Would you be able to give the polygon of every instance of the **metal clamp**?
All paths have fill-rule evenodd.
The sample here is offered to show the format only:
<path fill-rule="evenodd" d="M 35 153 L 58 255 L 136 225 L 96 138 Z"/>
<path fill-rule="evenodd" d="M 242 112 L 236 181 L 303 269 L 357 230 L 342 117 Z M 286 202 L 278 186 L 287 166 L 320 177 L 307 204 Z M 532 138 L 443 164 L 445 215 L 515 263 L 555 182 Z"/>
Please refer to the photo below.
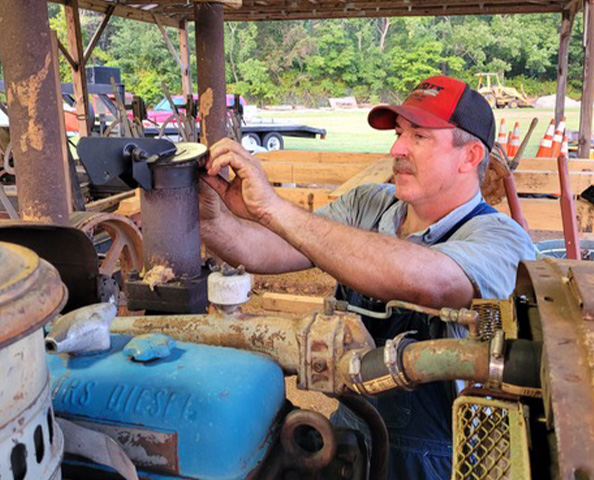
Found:
<path fill-rule="evenodd" d="M 412 391 L 415 386 L 406 376 L 403 369 L 402 360 L 402 352 L 407 345 L 415 341 L 414 339 L 406 338 L 409 335 L 418 333 L 415 331 L 408 331 L 397 335 L 394 339 L 388 339 L 385 344 L 384 351 L 384 363 L 387 369 L 398 388 L 408 391 Z"/>
<path fill-rule="evenodd" d="M 359 352 L 355 351 L 351 355 L 349 362 L 349 371 L 348 371 L 352 384 L 353 389 L 360 395 L 369 396 L 372 394 L 364 387 L 364 382 L 362 377 L 361 368 L 361 356 Z"/>
<path fill-rule="evenodd" d="M 505 335 L 503 330 L 497 330 L 491 340 L 489 348 L 489 378 L 488 387 L 494 389 L 501 389 L 503 379 L 504 361 L 504 355 Z"/>

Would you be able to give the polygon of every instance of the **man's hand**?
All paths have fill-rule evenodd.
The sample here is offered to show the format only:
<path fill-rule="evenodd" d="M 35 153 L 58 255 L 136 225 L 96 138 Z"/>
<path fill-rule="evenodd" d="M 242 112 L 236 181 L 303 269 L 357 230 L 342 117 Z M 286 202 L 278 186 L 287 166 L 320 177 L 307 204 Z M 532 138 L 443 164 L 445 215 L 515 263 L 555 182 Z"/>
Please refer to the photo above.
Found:
<path fill-rule="evenodd" d="M 210 157 L 206 164 L 207 174 L 201 178 L 217 192 L 229 210 L 238 217 L 258 222 L 266 225 L 275 204 L 281 200 L 275 193 L 268 180 L 258 160 L 247 152 L 241 145 L 231 139 L 225 138 L 214 144 L 210 149 Z M 228 166 L 235 172 L 235 177 L 230 183 L 218 175 L 221 169 Z"/>
<path fill-rule="evenodd" d="M 204 176 L 201 174 L 199 182 L 199 203 L 200 219 L 205 221 L 214 220 L 221 214 L 221 207 L 219 195 L 215 191 L 208 183 L 204 181 Z"/>

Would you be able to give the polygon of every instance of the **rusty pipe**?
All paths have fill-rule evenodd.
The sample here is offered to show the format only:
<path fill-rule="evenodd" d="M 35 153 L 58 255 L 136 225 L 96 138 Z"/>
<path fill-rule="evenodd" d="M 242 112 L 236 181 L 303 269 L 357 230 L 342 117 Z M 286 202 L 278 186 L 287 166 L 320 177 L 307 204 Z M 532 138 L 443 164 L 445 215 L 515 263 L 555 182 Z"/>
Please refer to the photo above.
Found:
<path fill-rule="evenodd" d="M 563 229 L 567 259 L 577 260 L 581 260 L 580 249 L 580 244 L 577 225 L 577 218 L 575 212 L 575 207 L 570 186 L 570 182 L 567 157 L 562 153 L 557 159 L 559 174 L 561 197 L 560 199 Z"/>
<path fill-rule="evenodd" d="M 212 314 L 196 315 L 177 315 L 116 317 L 110 328 L 111 333 L 139 335 L 149 333 L 162 333 L 179 341 L 229 347 L 265 354 L 275 359 L 287 374 L 297 374 L 299 366 L 299 351 L 298 332 L 306 327 L 312 320 L 311 316 L 298 319 L 268 316 L 259 316 L 241 313 L 227 315 L 217 312 Z"/>
<path fill-rule="evenodd" d="M 64 133 L 60 126 L 61 104 L 59 80 L 51 49 L 51 41 L 46 0 L 24 0 L 20 1 L 0 0 L 0 60 L 3 66 L 10 123 L 10 130 L 13 146 L 20 215 L 22 220 L 69 225 L 68 178 L 65 160 Z"/>
<path fill-rule="evenodd" d="M 529 232 L 529 227 L 521 208 L 520 202 L 512 173 L 508 172 L 503 178 L 503 183 L 508 204 L 511 216 L 528 234 Z"/>
<path fill-rule="evenodd" d="M 340 383 L 337 371 L 339 360 L 350 349 L 362 349 L 366 351 L 375 347 L 373 340 L 365 328 L 359 316 L 344 312 L 337 312 L 331 315 L 313 313 L 300 318 L 276 316 L 252 315 L 239 312 L 228 314 L 217 312 L 206 315 L 180 315 L 125 317 L 117 317 L 111 325 L 110 333 L 130 334 L 163 333 L 179 341 L 229 347 L 265 354 L 275 360 L 288 375 L 297 374 L 299 388 L 337 394 L 344 393 L 344 383 Z"/>

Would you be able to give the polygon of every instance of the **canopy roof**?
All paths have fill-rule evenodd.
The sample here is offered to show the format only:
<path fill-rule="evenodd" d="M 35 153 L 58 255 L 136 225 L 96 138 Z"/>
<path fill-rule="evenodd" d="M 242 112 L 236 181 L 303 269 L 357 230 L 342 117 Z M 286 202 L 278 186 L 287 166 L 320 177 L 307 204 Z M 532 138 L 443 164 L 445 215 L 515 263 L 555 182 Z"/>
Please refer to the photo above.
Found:
<path fill-rule="evenodd" d="M 220 0 L 225 6 L 225 21 L 253 21 L 284 20 L 398 16 L 437 16 L 524 13 L 559 13 L 566 9 L 574 9 L 582 5 L 580 0 L 390 0 Z M 103 13 L 114 7 L 114 15 L 154 23 L 156 15 L 164 25 L 177 26 L 184 20 L 192 21 L 195 0 L 79 0 L 79 7 Z M 68 3 L 68 0 L 51 0 L 60 3 Z"/>

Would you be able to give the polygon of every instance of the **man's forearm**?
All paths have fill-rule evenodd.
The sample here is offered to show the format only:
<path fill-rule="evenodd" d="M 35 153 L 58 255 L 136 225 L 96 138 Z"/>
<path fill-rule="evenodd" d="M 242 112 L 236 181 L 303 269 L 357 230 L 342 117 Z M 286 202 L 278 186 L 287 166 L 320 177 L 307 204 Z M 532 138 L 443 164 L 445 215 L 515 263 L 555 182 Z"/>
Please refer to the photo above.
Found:
<path fill-rule="evenodd" d="M 425 247 L 392 237 L 347 226 L 306 212 L 286 201 L 281 201 L 271 218 L 266 219 L 268 228 L 286 240 L 315 264 L 341 282 L 364 294 L 383 300 L 400 299 L 414 302 L 429 306 L 467 306 L 473 295 L 472 284 L 458 265 L 445 255 Z"/>
<path fill-rule="evenodd" d="M 227 212 L 223 212 L 215 220 L 201 220 L 201 239 L 212 252 L 227 263 L 235 266 L 243 264 L 250 273 L 281 273 L 309 268 L 313 265 L 308 259 L 276 234 L 256 223 L 240 219 Z"/>

